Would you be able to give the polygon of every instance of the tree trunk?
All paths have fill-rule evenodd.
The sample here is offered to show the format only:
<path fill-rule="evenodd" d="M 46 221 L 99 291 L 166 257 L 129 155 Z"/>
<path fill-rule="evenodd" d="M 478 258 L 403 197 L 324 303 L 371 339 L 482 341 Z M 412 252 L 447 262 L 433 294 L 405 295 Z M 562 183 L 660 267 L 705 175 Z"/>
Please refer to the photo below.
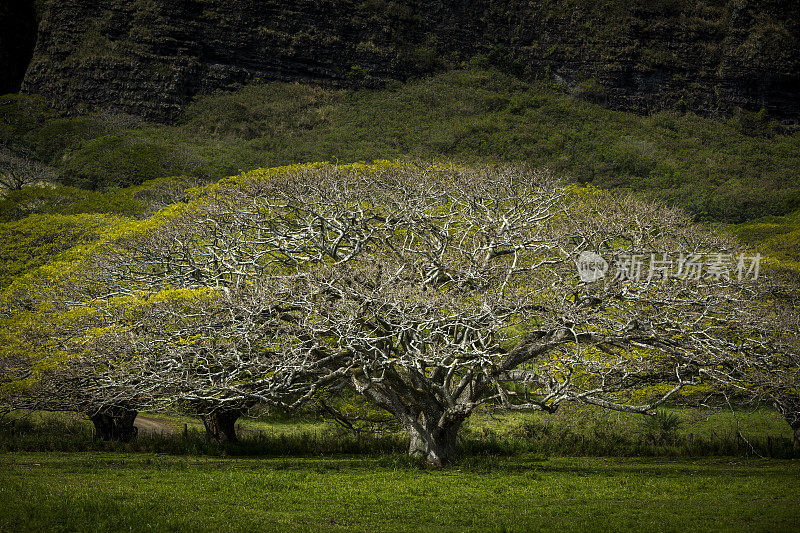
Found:
<path fill-rule="evenodd" d="M 205 427 L 207 436 L 210 441 L 218 443 L 231 442 L 237 442 L 238 440 L 235 429 L 235 424 L 242 414 L 242 410 L 238 409 L 218 409 L 201 417 Z"/>
<path fill-rule="evenodd" d="M 453 461 L 456 456 L 456 449 L 457 433 L 464 419 L 453 420 L 443 423 L 438 420 L 433 420 L 428 423 L 423 416 L 416 420 L 408 420 L 403 422 L 410 437 L 409 455 L 417 457 L 423 457 L 430 466 L 440 467 Z"/>
<path fill-rule="evenodd" d="M 103 440 L 117 440 L 123 442 L 128 442 L 134 438 L 138 433 L 138 429 L 133 425 L 137 415 L 137 410 L 120 407 L 105 407 L 88 416 L 94 425 L 96 434 Z"/>
<path fill-rule="evenodd" d="M 409 455 L 423 458 L 430 466 L 441 467 L 452 462 L 456 456 L 456 445 L 458 431 L 462 424 L 470 415 L 475 404 L 468 397 L 466 402 L 451 405 L 424 388 L 424 378 L 409 371 L 410 384 L 405 382 L 397 373 L 389 372 L 385 377 L 387 385 L 376 383 L 353 376 L 353 383 L 356 390 L 368 399 L 394 416 L 405 428 L 410 438 Z M 402 396 L 397 394 L 397 390 L 404 392 Z"/>

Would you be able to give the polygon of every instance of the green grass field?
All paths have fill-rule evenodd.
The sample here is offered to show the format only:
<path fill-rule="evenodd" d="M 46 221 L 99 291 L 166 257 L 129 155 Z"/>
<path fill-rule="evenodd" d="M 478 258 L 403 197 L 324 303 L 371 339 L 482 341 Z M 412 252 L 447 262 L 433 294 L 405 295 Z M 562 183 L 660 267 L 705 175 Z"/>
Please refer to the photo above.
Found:
<path fill-rule="evenodd" d="M 4 531 L 307 531 L 532 531 L 541 530 L 582 531 L 636 530 L 651 531 L 792 531 L 800 528 L 797 496 L 800 492 L 800 464 L 796 461 L 724 459 L 555 458 L 543 460 L 532 457 L 464 461 L 456 467 L 432 471 L 395 456 L 371 458 L 356 457 L 245 459 L 176 458 L 150 454 L 103 453 L 45 454 L 12 453 L 0 455 L 0 528 Z"/>
<path fill-rule="evenodd" d="M 800 528 L 800 461 L 782 458 L 792 447 L 786 425 L 772 409 L 762 408 L 736 413 L 685 408 L 664 410 L 664 417 L 653 419 L 578 406 L 552 414 L 479 411 L 462 430 L 458 463 L 442 469 L 431 469 L 403 454 L 407 443 L 401 435 L 353 437 L 307 412 L 299 420 L 265 412 L 240 423 L 242 443 L 223 447 L 205 442 L 198 420 L 183 414 L 146 413 L 147 418 L 172 429 L 171 435 L 142 435 L 127 445 L 90 439 L 90 425 L 81 415 L 65 413 L 14 413 L 17 422 L 0 426 L 0 531 L 616 531 L 793 531 Z M 752 449 L 737 435 L 739 431 L 757 447 Z"/>

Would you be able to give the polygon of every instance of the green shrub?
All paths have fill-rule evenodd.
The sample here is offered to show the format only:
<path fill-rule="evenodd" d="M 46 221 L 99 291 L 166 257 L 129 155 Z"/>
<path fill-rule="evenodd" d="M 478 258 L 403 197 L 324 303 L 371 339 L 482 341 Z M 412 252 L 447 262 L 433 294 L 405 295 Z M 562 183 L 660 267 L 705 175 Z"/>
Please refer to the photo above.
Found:
<path fill-rule="evenodd" d="M 778 125 L 775 121 L 770 119 L 764 108 L 757 112 L 753 112 L 737 108 L 733 116 L 728 120 L 728 124 L 741 134 L 753 137 L 766 136 L 771 136 L 775 131 Z"/>
<path fill-rule="evenodd" d="M 44 98 L 36 95 L 31 96 L 18 94 L 0 95 L 0 141 L 7 142 L 13 140 L 18 140 L 30 132 L 34 131 L 49 121 L 57 118 L 57 114 L 48 104 Z"/>
<path fill-rule="evenodd" d="M 58 165 L 64 154 L 73 149 L 77 148 L 86 139 L 90 139 L 99 135 L 103 134 L 103 130 L 93 117 L 73 117 L 71 118 L 57 118 L 46 121 L 42 126 L 28 133 L 23 139 L 24 144 L 32 149 L 37 158 L 49 164 Z"/>
<path fill-rule="evenodd" d="M 144 213 L 148 204 L 144 198 L 138 198 L 131 191 L 118 189 L 105 192 L 93 191 L 65 186 L 56 187 L 27 187 L 20 190 L 7 192 L 0 200 L 0 221 L 10 221 L 19 220 L 34 214 L 69 215 L 75 215 L 83 213 L 103 213 L 129 217 L 133 217 Z"/>
<path fill-rule="evenodd" d="M 169 147 L 160 143 L 130 135 L 110 135 L 88 141 L 70 155 L 65 164 L 62 179 L 65 184 L 94 190 L 102 188 L 138 185 L 146 181 L 184 173 L 188 170 L 192 170 L 193 163 L 191 155 L 177 153 Z"/>
<path fill-rule="evenodd" d="M 677 431 L 682 423 L 681 418 L 676 414 L 662 409 L 657 411 L 655 415 L 643 417 L 641 423 L 648 437 L 655 443 L 666 443 L 670 444 L 675 442 L 677 438 Z"/>

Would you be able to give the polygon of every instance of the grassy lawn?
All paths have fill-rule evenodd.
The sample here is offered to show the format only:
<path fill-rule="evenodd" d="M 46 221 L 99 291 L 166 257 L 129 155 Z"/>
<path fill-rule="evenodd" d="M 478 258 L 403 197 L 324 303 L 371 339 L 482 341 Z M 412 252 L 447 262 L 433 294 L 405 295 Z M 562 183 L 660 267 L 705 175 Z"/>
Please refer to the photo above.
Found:
<path fill-rule="evenodd" d="M 800 492 L 800 461 L 724 459 L 556 458 L 546 460 L 528 456 L 509 459 L 470 458 L 455 467 L 438 471 L 419 468 L 400 456 L 258 459 L 169 457 L 150 454 L 100 453 L 45 454 L 41 453 L 12 453 L 0 455 L 0 528 L 4 531 L 87 531 L 242 530 L 417 531 L 645 530 L 656 531 L 704 530 L 791 531 L 800 528 L 797 496 Z"/>

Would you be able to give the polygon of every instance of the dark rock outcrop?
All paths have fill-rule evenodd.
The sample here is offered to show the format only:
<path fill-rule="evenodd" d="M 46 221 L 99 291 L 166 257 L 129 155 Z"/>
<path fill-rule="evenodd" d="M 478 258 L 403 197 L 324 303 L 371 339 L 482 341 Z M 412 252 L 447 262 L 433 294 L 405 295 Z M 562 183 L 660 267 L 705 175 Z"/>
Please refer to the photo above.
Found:
<path fill-rule="evenodd" d="M 691 109 L 709 115 L 724 114 L 738 107 L 754 110 L 766 108 L 769 114 L 786 122 L 797 122 L 800 106 L 800 24 L 795 0 L 618 1 L 490 0 L 166 0 L 52 0 L 45 11 L 34 56 L 22 90 L 44 95 L 71 112 L 87 106 L 110 108 L 164 121 L 175 119 L 185 103 L 196 94 L 254 81 L 293 80 L 325 84 L 373 86 L 455 65 L 476 56 L 525 78 L 547 78 L 608 107 L 643 112 L 666 108 Z"/>

